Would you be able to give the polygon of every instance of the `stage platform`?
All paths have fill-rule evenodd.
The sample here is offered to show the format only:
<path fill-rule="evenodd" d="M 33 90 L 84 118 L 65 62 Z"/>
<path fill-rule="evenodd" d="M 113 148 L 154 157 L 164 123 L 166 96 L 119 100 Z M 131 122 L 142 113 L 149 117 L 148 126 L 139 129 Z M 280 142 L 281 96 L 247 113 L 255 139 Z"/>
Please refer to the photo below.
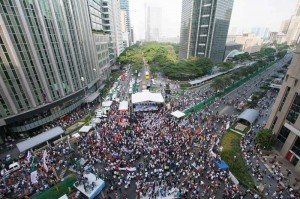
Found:
<path fill-rule="evenodd" d="M 74 183 L 74 187 L 88 198 L 91 199 L 95 198 L 101 192 L 105 185 L 105 182 L 101 179 L 97 179 L 96 181 L 96 177 L 94 174 L 90 173 L 88 174 L 84 174 L 84 177 L 87 178 L 87 183 L 86 181 L 85 188 L 83 184 L 78 184 L 78 181 Z M 92 189 L 92 185 L 94 182 L 94 186 Z"/>

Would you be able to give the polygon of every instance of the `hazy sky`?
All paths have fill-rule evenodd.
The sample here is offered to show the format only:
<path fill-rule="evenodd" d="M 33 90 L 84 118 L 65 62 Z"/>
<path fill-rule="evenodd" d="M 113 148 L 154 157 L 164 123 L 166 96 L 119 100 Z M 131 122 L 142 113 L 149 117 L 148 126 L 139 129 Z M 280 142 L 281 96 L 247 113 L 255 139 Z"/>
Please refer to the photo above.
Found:
<path fill-rule="evenodd" d="M 245 30 L 251 30 L 251 28 L 260 26 L 261 27 L 269 27 L 273 31 L 277 31 L 279 28 L 282 20 L 289 18 L 292 14 L 295 8 L 295 6 L 298 0 L 235 0 L 232 15 L 230 27 L 237 27 L 241 28 Z M 180 35 L 181 7 L 182 0 L 129 0 L 131 21 L 131 24 L 134 28 L 136 39 L 143 39 L 145 36 L 145 4 L 149 4 L 157 7 L 161 7 L 162 11 L 162 36 L 169 37 L 175 37 Z"/>

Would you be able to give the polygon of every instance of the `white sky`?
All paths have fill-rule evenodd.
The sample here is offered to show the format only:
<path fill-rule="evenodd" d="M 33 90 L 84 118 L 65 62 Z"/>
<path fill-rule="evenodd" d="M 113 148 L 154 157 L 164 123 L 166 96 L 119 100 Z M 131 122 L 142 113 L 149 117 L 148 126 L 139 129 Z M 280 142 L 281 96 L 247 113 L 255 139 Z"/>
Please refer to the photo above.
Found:
<path fill-rule="evenodd" d="M 254 27 L 268 27 L 272 31 L 278 31 L 282 20 L 287 19 L 293 14 L 296 4 L 298 0 L 235 0 L 234 3 L 230 27 L 239 27 L 239 29 L 250 30 Z M 182 0 L 129 0 L 131 24 L 134 28 L 136 40 L 144 39 L 145 35 L 145 4 L 149 4 L 157 7 L 161 7 L 162 11 L 162 36 L 169 37 L 175 37 L 180 35 L 181 8 Z"/>

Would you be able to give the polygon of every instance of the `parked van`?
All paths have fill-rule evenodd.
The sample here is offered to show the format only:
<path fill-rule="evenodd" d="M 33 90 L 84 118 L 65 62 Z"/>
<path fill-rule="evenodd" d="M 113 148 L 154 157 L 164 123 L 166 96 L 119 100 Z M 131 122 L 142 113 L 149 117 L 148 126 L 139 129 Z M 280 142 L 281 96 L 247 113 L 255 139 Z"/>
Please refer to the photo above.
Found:
<path fill-rule="evenodd" d="M 9 174 L 14 172 L 20 169 L 20 164 L 17 162 L 13 162 L 15 163 L 10 164 L 8 168 L 9 169 L 5 169 L 1 170 L 1 176 L 5 176 L 9 175 Z"/>
<path fill-rule="evenodd" d="M 20 164 L 17 162 L 15 162 L 9 165 L 9 169 L 10 173 L 11 173 L 20 169 Z"/>

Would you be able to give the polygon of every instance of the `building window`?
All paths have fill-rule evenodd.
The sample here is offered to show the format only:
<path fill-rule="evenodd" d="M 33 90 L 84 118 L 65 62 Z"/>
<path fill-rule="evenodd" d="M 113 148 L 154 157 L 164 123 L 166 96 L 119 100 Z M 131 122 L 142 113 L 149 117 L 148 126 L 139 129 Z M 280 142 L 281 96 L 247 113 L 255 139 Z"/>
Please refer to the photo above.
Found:
<path fill-rule="evenodd" d="M 297 93 L 296 93 L 292 104 L 290 109 L 286 118 L 288 121 L 294 124 L 296 121 L 299 115 L 300 111 L 300 95 Z"/>
<path fill-rule="evenodd" d="M 280 142 L 285 143 L 286 140 L 289 135 L 290 131 L 289 129 L 288 129 L 284 126 L 282 126 L 282 127 L 277 137 L 277 138 Z"/>
<path fill-rule="evenodd" d="M 273 130 L 278 118 L 278 116 L 275 116 L 274 120 L 273 121 L 270 129 Z"/>
<path fill-rule="evenodd" d="M 292 151 L 297 155 L 300 156 L 300 137 L 298 137 L 296 141 L 291 150 Z"/>
<path fill-rule="evenodd" d="M 290 89 L 290 87 L 287 87 L 284 95 L 281 102 L 279 109 L 279 111 L 281 111 L 283 106 L 284 106 L 284 104 L 289 93 Z"/>

